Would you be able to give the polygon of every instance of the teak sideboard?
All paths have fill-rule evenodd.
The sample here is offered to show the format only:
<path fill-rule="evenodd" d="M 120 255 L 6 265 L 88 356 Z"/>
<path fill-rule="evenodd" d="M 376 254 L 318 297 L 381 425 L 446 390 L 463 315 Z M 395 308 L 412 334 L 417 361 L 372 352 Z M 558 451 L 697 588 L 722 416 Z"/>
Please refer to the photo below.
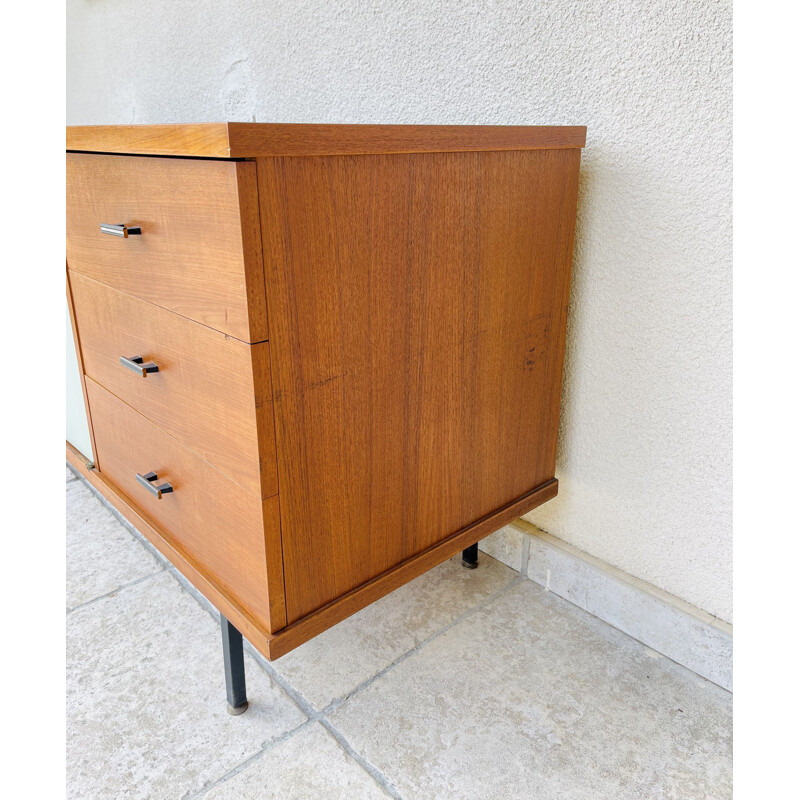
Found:
<path fill-rule="evenodd" d="M 262 654 L 276 658 L 556 495 L 555 460 L 580 157 L 585 127 L 226 124 L 67 127 L 67 287 L 93 449 L 93 464 L 68 445 L 69 461 L 185 575 Z"/>

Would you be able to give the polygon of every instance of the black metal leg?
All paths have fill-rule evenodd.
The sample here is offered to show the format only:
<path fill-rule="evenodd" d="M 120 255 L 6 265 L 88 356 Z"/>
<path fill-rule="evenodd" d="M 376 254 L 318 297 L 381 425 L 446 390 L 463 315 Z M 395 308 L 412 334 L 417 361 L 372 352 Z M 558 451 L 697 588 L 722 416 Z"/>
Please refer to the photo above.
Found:
<path fill-rule="evenodd" d="M 228 707 L 228 712 L 233 715 L 237 715 L 246 711 L 248 704 L 246 693 L 246 688 L 242 634 L 220 613 L 221 628 L 223 645 L 224 666 Z"/>
<path fill-rule="evenodd" d="M 462 566 L 468 569 L 476 569 L 478 566 L 478 545 L 477 543 L 463 550 L 462 555 Z"/>

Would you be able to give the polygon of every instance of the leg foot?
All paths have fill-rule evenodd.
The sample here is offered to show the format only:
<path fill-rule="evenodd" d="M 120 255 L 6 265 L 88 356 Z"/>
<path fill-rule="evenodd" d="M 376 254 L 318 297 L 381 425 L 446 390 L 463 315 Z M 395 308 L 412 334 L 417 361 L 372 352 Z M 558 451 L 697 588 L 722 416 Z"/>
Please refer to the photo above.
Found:
<path fill-rule="evenodd" d="M 229 714 L 238 715 L 246 711 L 248 704 L 246 696 L 246 688 L 243 652 L 243 641 L 241 633 L 220 613 L 227 700 Z"/>
<path fill-rule="evenodd" d="M 462 555 L 462 566 L 468 569 L 476 569 L 478 566 L 478 546 L 477 543 L 463 550 Z"/>

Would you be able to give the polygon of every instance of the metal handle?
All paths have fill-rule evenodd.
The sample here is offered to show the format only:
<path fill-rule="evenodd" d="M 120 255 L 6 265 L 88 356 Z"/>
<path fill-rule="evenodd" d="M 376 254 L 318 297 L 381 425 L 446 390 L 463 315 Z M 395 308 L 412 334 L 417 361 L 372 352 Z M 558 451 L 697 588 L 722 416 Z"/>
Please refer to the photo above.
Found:
<path fill-rule="evenodd" d="M 128 226 L 124 224 L 115 224 L 101 223 L 100 226 L 101 233 L 119 237 L 126 238 L 131 235 L 141 235 L 141 228 L 138 226 Z"/>
<path fill-rule="evenodd" d="M 143 363 L 143 357 L 139 356 L 134 356 L 130 358 L 120 357 L 120 363 L 127 368 L 139 374 L 143 377 L 146 377 L 148 373 L 155 373 L 159 371 L 159 367 L 155 363 L 151 362 Z"/>
<path fill-rule="evenodd" d="M 136 480 L 158 499 L 161 499 L 162 494 L 172 493 L 174 491 L 172 485 L 166 482 L 160 485 L 154 483 L 158 477 L 155 472 L 150 472 L 144 475 L 136 473 Z"/>

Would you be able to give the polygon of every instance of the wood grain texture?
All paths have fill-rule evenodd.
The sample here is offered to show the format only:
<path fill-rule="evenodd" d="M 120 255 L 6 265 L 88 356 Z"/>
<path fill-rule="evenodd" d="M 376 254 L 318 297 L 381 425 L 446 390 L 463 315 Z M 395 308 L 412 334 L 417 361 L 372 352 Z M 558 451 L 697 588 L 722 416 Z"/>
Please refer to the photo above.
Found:
<path fill-rule="evenodd" d="M 87 277 L 69 271 L 85 373 L 248 491 L 264 498 L 277 494 L 277 484 L 268 343 L 249 345 Z M 159 371 L 144 378 L 121 365 L 120 357 L 140 356 L 159 365 Z"/>
<path fill-rule="evenodd" d="M 70 268 L 249 343 L 268 339 L 264 278 L 261 252 L 255 167 L 253 163 L 67 154 L 67 258 Z M 123 238 L 101 234 L 100 223 L 140 225 L 143 235 Z"/>
<path fill-rule="evenodd" d="M 143 125 L 73 126 L 66 126 L 66 150 L 71 151 L 84 151 L 104 153 L 117 153 L 226 158 L 231 157 L 227 123 L 205 123 L 199 124 Z"/>
<path fill-rule="evenodd" d="M 339 155 L 400 153 L 450 152 L 584 147 L 586 127 L 538 126 L 361 125 L 311 125 L 291 124 L 269 125 L 254 123 L 228 123 L 231 155 L 245 157 Z"/>
<path fill-rule="evenodd" d="M 245 158 L 298 155 L 347 155 L 377 153 L 454 152 L 463 151 L 520 150 L 551 148 L 579 148 L 585 146 L 586 130 L 585 126 L 468 126 L 446 125 L 353 125 L 246 123 L 211 123 L 174 125 L 77 126 L 67 128 L 67 150 L 150 155 L 166 155 L 225 158 Z"/>
<path fill-rule="evenodd" d="M 271 354 L 288 619 L 289 625 L 553 479 L 565 318 L 576 205 L 579 149 L 537 151 L 258 159 L 258 171 L 271 332 Z"/>
<path fill-rule="evenodd" d="M 276 552 L 275 541 L 280 542 L 280 525 L 277 496 L 263 500 L 245 491 L 87 376 L 87 390 L 92 411 L 99 459 L 98 466 L 105 478 L 114 484 L 185 553 L 201 571 L 207 574 L 269 631 L 285 627 L 284 590 L 281 560 L 266 562 Z M 136 473 L 146 474 L 151 471 L 157 472 L 159 482 L 168 481 L 175 489 L 158 500 L 136 481 Z"/>

